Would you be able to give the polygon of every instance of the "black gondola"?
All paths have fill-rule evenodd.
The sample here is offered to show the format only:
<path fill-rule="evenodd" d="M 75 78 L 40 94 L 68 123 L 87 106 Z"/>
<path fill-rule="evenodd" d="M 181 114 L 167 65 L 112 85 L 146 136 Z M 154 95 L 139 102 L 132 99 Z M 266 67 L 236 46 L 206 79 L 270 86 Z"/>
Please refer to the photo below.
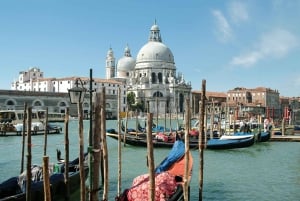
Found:
<path fill-rule="evenodd" d="M 0 184 L 0 201 L 26 201 L 25 179 L 22 181 L 24 174 L 23 172 L 20 176 L 16 176 L 9 179 Z M 65 191 L 66 187 L 64 181 L 64 163 L 59 163 L 54 165 L 53 169 L 54 169 L 53 173 L 49 177 L 51 189 L 51 196 L 52 200 L 64 199 L 65 195 Z M 36 170 L 34 179 L 31 184 L 31 201 L 39 201 L 44 200 L 44 192 L 43 181 L 40 177 L 42 168 L 37 166 L 32 166 Z M 69 163 L 69 180 L 70 192 L 71 194 L 77 191 L 80 187 L 80 181 L 79 162 L 78 158 L 77 158 Z M 89 168 L 86 165 L 84 169 L 87 178 Z"/>
<path fill-rule="evenodd" d="M 228 139 L 224 140 L 218 139 L 208 139 L 207 141 L 206 148 L 209 149 L 227 149 L 242 148 L 251 146 L 254 144 L 255 140 L 254 136 L 250 137 L 241 139 Z M 125 143 L 129 145 L 143 147 L 147 147 L 147 142 L 146 137 L 142 136 L 134 136 L 127 134 L 126 133 L 125 138 L 126 136 Z M 158 148 L 169 148 L 173 146 L 174 142 L 175 141 L 163 141 L 153 137 L 153 147 Z M 195 149 L 199 148 L 198 141 L 198 139 L 196 139 L 190 138 L 189 146 L 191 149 Z M 118 140 L 118 135 L 119 135 L 114 129 L 111 129 L 107 130 L 107 136 L 108 136 L 114 139 Z M 123 142 L 124 134 L 121 134 L 121 139 Z"/>

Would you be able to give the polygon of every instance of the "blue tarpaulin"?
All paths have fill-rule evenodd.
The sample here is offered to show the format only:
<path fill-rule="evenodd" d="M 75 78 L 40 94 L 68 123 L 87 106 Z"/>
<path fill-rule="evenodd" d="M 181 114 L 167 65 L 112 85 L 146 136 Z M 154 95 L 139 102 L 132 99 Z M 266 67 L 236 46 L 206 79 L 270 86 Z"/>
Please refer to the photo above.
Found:
<path fill-rule="evenodd" d="M 167 170 L 177 161 L 185 154 L 185 146 L 183 141 L 181 140 L 176 140 L 169 154 L 168 155 L 155 170 L 155 173 L 159 173 L 163 172 Z"/>

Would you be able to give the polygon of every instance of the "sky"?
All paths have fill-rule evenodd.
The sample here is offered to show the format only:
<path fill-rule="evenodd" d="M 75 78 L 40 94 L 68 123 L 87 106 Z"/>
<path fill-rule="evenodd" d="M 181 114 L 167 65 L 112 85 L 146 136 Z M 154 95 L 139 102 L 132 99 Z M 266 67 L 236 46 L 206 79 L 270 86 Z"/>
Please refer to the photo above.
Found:
<path fill-rule="evenodd" d="M 93 77 L 100 78 L 105 78 L 105 61 L 108 50 L 112 47 L 116 59 L 120 59 L 124 54 L 124 49 L 128 45 L 135 59 L 139 51 L 148 41 L 151 26 L 156 22 L 159 27 L 163 43 L 170 48 L 174 56 L 177 72 L 182 72 L 186 81 L 192 83 L 192 90 L 201 90 L 202 80 L 206 80 L 206 91 L 219 92 L 226 92 L 237 87 L 253 88 L 264 87 L 279 91 L 280 96 L 295 97 L 300 97 L 300 0 L 191 0 L 183 1 L 177 0 L 153 1 L 133 0 L 62 0 L 0 0 L 0 7 L 0 81 L 0 89 L 11 89 L 11 83 L 18 79 L 19 71 L 25 71 L 32 67 L 39 67 L 44 73 L 44 77 L 53 77 L 60 78 L 74 76 L 89 76 L 89 69 L 93 69 Z"/>

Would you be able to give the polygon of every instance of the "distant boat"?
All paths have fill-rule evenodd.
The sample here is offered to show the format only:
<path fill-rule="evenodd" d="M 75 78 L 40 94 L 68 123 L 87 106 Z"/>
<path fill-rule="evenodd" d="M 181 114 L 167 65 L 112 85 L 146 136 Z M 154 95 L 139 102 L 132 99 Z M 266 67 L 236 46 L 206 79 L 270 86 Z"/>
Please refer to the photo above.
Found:
<path fill-rule="evenodd" d="M 219 138 L 223 140 L 228 139 L 241 139 L 248 138 L 254 136 L 255 140 L 258 142 L 265 142 L 269 140 L 271 136 L 271 134 L 268 130 L 267 132 L 263 132 L 255 133 L 255 134 L 251 132 L 250 133 L 246 132 L 237 132 L 233 134 L 229 135 L 223 135 Z"/>
<path fill-rule="evenodd" d="M 0 110 L 0 122 L 3 126 L 5 124 L 15 125 L 19 125 L 23 124 L 24 114 L 24 110 Z M 32 130 L 43 130 L 44 128 L 43 122 L 41 120 L 37 112 L 36 111 L 32 111 L 31 119 L 32 123 L 31 128 L 32 126 Z"/>
<path fill-rule="evenodd" d="M 65 118 L 65 113 L 53 112 L 49 112 L 48 110 L 48 122 L 64 122 Z M 40 120 L 45 120 L 46 112 L 46 110 L 37 110 L 38 116 Z"/>
<path fill-rule="evenodd" d="M 5 181 L 0 184 L 0 201 L 26 201 L 26 190 L 24 177 L 25 173 L 22 173 L 21 175 L 13 177 Z M 52 200 L 64 199 L 65 195 L 65 190 L 66 188 L 64 180 L 64 163 L 58 163 L 60 164 L 55 164 L 53 168 L 54 172 L 49 176 L 50 184 L 51 196 Z M 41 177 L 42 175 L 42 167 L 36 166 L 32 166 L 32 172 L 33 180 L 31 184 L 31 201 L 39 201 L 44 200 L 44 192 L 43 181 Z M 79 162 L 78 158 L 77 158 L 69 163 L 69 178 L 70 194 L 76 192 L 80 187 L 80 174 L 78 166 Z M 88 166 L 85 166 L 84 169 L 86 178 L 89 170 Z"/>
<path fill-rule="evenodd" d="M 23 130 L 24 111 L 22 110 L 0 110 L 0 136 L 19 135 L 21 135 Z M 37 110 L 32 110 L 31 121 L 32 121 L 31 126 L 31 130 L 33 135 L 36 134 L 43 134 L 45 130 L 45 123 L 44 125 L 45 120 L 42 114 L 44 113 L 42 113 Z M 57 125 L 52 124 L 48 124 L 46 128 L 47 129 L 47 133 L 51 134 L 55 133 L 56 134 L 60 133 L 62 131 L 62 127 Z M 27 131 L 27 129 L 25 124 L 25 131 Z"/>

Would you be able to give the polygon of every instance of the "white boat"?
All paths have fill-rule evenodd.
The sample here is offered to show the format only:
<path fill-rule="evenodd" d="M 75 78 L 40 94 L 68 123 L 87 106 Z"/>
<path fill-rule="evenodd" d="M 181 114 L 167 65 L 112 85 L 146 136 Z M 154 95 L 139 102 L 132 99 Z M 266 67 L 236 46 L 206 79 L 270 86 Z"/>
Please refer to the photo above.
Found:
<path fill-rule="evenodd" d="M 49 112 L 48 110 L 48 122 L 64 122 L 65 118 L 65 114 L 64 113 L 54 112 Z M 40 120 L 44 120 L 46 115 L 46 110 L 37 110 L 38 116 L 38 117 Z"/>
<path fill-rule="evenodd" d="M 0 130 L 2 135 L 7 133 L 10 132 L 14 132 L 18 134 L 20 134 L 23 130 L 24 110 L 0 110 Z M 31 131 L 37 132 L 46 130 L 45 129 L 45 123 L 44 125 L 45 119 L 40 115 L 38 110 L 32 110 L 31 121 Z M 56 133 L 61 131 L 61 127 L 59 127 L 55 125 L 49 125 L 48 123 L 47 130 L 51 133 L 53 129 Z M 25 124 L 25 126 L 25 132 L 27 129 Z"/>
<path fill-rule="evenodd" d="M 13 125 L 16 129 L 18 131 L 22 131 L 23 127 L 24 111 L 22 110 L 1 110 L 0 113 L 0 122 L 2 126 L 6 125 Z M 32 125 L 31 123 L 31 128 L 33 131 L 44 130 L 44 125 L 40 118 L 39 119 L 38 113 L 33 111 L 31 116 Z"/>

